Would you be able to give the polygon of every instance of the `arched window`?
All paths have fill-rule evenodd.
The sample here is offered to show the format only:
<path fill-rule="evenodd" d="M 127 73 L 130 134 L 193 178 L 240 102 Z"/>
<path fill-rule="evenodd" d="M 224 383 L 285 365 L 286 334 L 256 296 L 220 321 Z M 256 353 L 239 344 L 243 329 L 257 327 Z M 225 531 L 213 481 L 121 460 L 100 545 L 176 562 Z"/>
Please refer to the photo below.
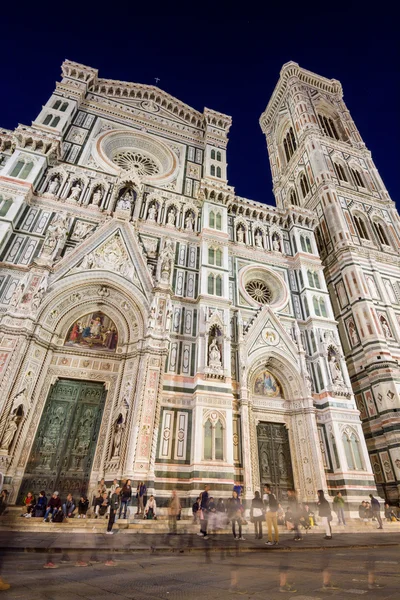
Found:
<path fill-rule="evenodd" d="M 355 466 L 353 456 L 350 439 L 346 433 L 343 433 L 342 438 L 342 440 L 344 447 L 347 463 L 348 469 L 350 470 L 354 470 Z"/>
<path fill-rule="evenodd" d="M 348 182 L 348 180 L 343 166 L 339 163 L 333 162 L 333 164 L 337 178 L 342 181 L 347 182 Z"/>
<path fill-rule="evenodd" d="M 221 156 L 221 152 L 219 150 L 216 154 L 216 160 L 219 162 L 221 162 L 222 158 Z"/>
<path fill-rule="evenodd" d="M 7 214 L 10 208 L 13 203 L 13 200 L 11 199 L 4 200 L 3 196 L 0 195 L 0 217 L 5 217 Z"/>
<path fill-rule="evenodd" d="M 366 225 L 363 218 L 361 216 L 355 215 L 353 216 L 356 228 L 356 229 L 360 238 L 368 240 L 370 239 Z"/>
<path fill-rule="evenodd" d="M 324 389 L 324 382 L 321 369 L 319 363 L 317 363 L 316 367 L 318 379 L 320 390 Z"/>
<path fill-rule="evenodd" d="M 331 441 L 331 445 L 333 452 L 333 454 L 335 461 L 336 468 L 340 469 L 340 464 L 338 452 L 335 438 L 333 434 L 332 433 L 330 437 Z"/>
<path fill-rule="evenodd" d="M 208 277 L 208 294 L 213 295 L 214 293 L 214 276 L 213 274 L 209 274 Z"/>
<path fill-rule="evenodd" d="M 216 278 L 216 295 L 220 297 L 222 296 L 222 277 L 218 275 Z"/>
<path fill-rule="evenodd" d="M 306 317 L 309 317 L 310 314 L 309 309 L 307 298 L 304 298 L 304 305 Z"/>
<path fill-rule="evenodd" d="M 327 317 L 327 313 L 326 308 L 325 301 L 322 297 L 319 302 L 320 306 L 320 311 L 322 316 L 326 318 Z"/>
<path fill-rule="evenodd" d="M 53 117 L 53 115 L 51 114 L 47 114 L 43 122 L 44 125 L 49 125 Z"/>
<path fill-rule="evenodd" d="M 314 311 L 317 316 L 321 316 L 320 310 L 320 306 L 318 298 L 315 295 L 313 298 L 313 303 Z"/>
<path fill-rule="evenodd" d="M 209 216 L 209 224 L 210 228 L 215 228 L 215 215 L 214 211 L 210 211 Z"/>
<path fill-rule="evenodd" d="M 284 138 L 283 142 L 283 146 L 286 158 L 287 163 L 289 162 L 294 153 L 297 148 L 297 145 L 293 129 L 294 128 L 290 127 Z"/>
<path fill-rule="evenodd" d="M 217 249 L 215 253 L 216 262 L 216 266 L 222 266 L 222 251 L 219 249 Z"/>
<path fill-rule="evenodd" d="M 362 177 L 360 173 L 357 169 L 351 168 L 350 169 L 351 173 L 355 184 L 356 184 L 356 186 L 365 188 L 366 187 Z"/>
<path fill-rule="evenodd" d="M 362 457 L 360 449 L 360 443 L 358 437 L 357 437 L 354 432 L 351 436 L 350 440 L 356 469 L 359 470 L 363 470 L 364 468 Z"/>
<path fill-rule="evenodd" d="M 64 102 L 61 107 L 60 110 L 60 111 L 65 112 L 68 107 L 68 102 Z"/>
<path fill-rule="evenodd" d="M 210 170 L 211 176 L 215 176 L 215 166 L 213 165 L 212 164 Z"/>
<path fill-rule="evenodd" d="M 224 429 L 220 419 L 214 425 L 209 418 L 204 425 L 204 460 L 224 460 Z"/>
<path fill-rule="evenodd" d="M 312 351 L 315 352 L 317 351 L 316 343 L 315 339 L 315 335 L 314 331 L 311 331 L 310 335 Z"/>
<path fill-rule="evenodd" d="M 360 444 L 358 436 L 353 432 L 345 430 L 342 435 L 342 439 L 344 447 L 348 468 L 350 470 L 364 470 L 364 465 L 360 448 Z"/>
<path fill-rule="evenodd" d="M 213 248 L 209 248 L 208 251 L 208 263 L 212 265 L 216 264 L 215 263 L 215 252 Z"/>
<path fill-rule="evenodd" d="M 312 249 L 311 242 L 309 238 L 310 237 L 307 237 L 305 238 L 307 251 L 308 253 L 312 253 Z"/>
<path fill-rule="evenodd" d="M 290 193 L 289 199 L 291 205 L 299 206 L 300 204 L 295 190 L 292 189 Z"/>
<path fill-rule="evenodd" d="M 312 287 L 314 287 L 314 277 L 312 271 L 308 270 L 307 273 L 309 286 Z"/>
<path fill-rule="evenodd" d="M 214 149 L 212 149 L 211 152 L 211 159 L 214 160 L 215 160 L 216 154 Z"/>
<path fill-rule="evenodd" d="M 220 177 L 221 179 L 222 175 L 221 167 L 218 166 L 216 170 L 216 175 L 219 179 Z"/>
<path fill-rule="evenodd" d="M 302 193 L 303 198 L 305 198 L 309 192 L 311 190 L 310 189 L 307 177 L 306 176 L 303 172 L 300 177 L 300 186 Z"/>
<path fill-rule="evenodd" d="M 216 228 L 217 230 L 221 230 L 222 228 L 222 218 L 221 213 L 218 212 L 216 215 Z"/>
<path fill-rule="evenodd" d="M 59 110 L 59 109 L 61 105 L 61 100 L 58 100 L 54 103 L 52 108 L 55 110 Z"/>
<path fill-rule="evenodd" d="M 215 426 L 215 460 L 223 460 L 223 428 L 221 422 L 218 420 Z"/>
<path fill-rule="evenodd" d="M 20 172 L 23 168 L 25 164 L 26 163 L 22 160 L 18 160 L 13 169 L 10 175 L 13 177 L 18 177 Z"/>
<path fill-rule="evenodd" d="M 26 162 L 19 177 L 22 179 L 27 179 L 33 167 L 33 162 L 29 161 L 30 162 Z"/>
<path fill-rule="evenodd" d="M 306 247 L 304 236 L 300 236 L 301 247 L 302 251 L 307 252 Z"/>
<path fill-rule="evenodd" d="M 318 118 L 322 129 L 323 130 L 325 135 L 334 139 L 339 140 L 340 140 L 339 134 L 338 134 L 336 126 L 332 118 L 328 117 L 324 115 L 318 114 Z"/>
<path fill-rule="evenodd" d="M 204 427 L 204 459 L 207 460 L 212 460 L 212 449 L 213 451 L 212 444 L 212 425 L 210 420 L 208 419 L 205 424 Z"/>
<path fill-rule="evenodd" d="M 376 221 L 373 221 L 373 225 L 378 238 L 381 243 L 381 244 L 389 246 L 391 244 L 390 243 L 387 236 L 385 231 L 381 223 Z"/>
<path fill-rule="evenodd" d="M 51 127 L 56 127 L 58 124 L 60 120 L 60 116 L 55 116 L 51 124 Z"/>
<path fill-rule="evenodd" d="M 321 289 L 319 277 L 318 273 L 314 272 L 314 284 L 317 289 Z"/>

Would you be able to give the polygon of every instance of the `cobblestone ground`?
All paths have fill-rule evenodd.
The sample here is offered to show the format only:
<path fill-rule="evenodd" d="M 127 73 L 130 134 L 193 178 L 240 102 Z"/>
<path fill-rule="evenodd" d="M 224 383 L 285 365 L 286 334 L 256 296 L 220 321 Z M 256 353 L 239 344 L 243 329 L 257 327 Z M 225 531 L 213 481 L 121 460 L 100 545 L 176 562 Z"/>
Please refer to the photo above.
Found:
<path fill-rule="evenodd" d="M 400 587 L 400 551 L 398 546 L 381 548 L 318 549 L 291 549 L 262 552 L 243 553 L 222 549 L 218 552 L 205 551 L 193 555 L 165 554 L 156 555 L 144 554 L 97 554 L 98 562 L 87 562 L 90 557 L 88 550 L 79 553 L 68 551 L 54 559 L 56 569 L 43 569 L 47 558 L 45 554 L 5 552 L 2 561 L 2 575 L 12 586 L 10 590 L 0 592 L 0 599 L 43 600 L 118 600 L 122 599 L 143 600 L 207 600 L 235 598 L 272 599 L 285 597 L 300 600 L 317 600 L 332 596 L 340 600 L 353 599 L 359 597 L 398 600 Z M 287 581 L 293 585 L 292 591 L 280 592 L 280 577 L 287 577 Z M 333 584 L 335 589 L 324 589 L 323 584 Z M 78 566 L 77 560 L 82 561 L 82 566 Z M 97 557 L 91 553 L 92 560 Z M 370 587 L 377 584 L 382 587 Z"/>

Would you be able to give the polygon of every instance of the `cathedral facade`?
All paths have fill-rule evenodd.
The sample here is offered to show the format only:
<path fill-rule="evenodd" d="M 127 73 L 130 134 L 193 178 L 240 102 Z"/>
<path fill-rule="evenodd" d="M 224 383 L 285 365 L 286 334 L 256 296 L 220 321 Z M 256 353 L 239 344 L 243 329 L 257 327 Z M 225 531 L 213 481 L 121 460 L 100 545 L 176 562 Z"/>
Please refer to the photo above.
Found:
<path fill-rule="evenodd" d="M 280 79 L 260 123 L 267 140 L 277 207 L 238 197 L 227 179 L 227 149 L 230 117 L 206 108 L 202 114 L 156 87 L 99 78 L 97 70 L 65 60 L 60 82 L 32 125 L 0 132 L 0 467 L 14 503 L 29 489 L 91 494 L 100 478 L 142 480 L 162 503 L 175 488 L 188 506 L 207 481 L 216 495 L 230 495 L 234 482 L 242 482 L 246 500 L 265 482 L 271 483 L 281 499 L 294 486 L 302 499 L 315 502 L 317 489 L 343 493 L 351 505 L 374 490 L 393 499 L 398 497 L 400 470 L 398 364 L 400 325 L 399 217 L 344 103 L 340 84 L 309 72 L 290 62 L 282 68 Z"/>

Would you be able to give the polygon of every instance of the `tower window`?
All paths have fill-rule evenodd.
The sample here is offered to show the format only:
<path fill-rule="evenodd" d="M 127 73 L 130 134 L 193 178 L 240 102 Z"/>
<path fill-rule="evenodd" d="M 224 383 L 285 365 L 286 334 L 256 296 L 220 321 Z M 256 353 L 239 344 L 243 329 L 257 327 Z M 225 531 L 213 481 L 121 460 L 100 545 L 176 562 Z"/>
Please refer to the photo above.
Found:
<path fill-rule="evenodd" d="M 204 426 L 204 460 L 223 460 L 224 456 L 224 429 L 222 424 L 219 419 L 214 425 L 209 418 L 207 420 Z"/>
<path fill-rule="evenodd" d="M 299 206 L 300 205 L 296 191 L 292 189 L 289 196 L 291 205 Z"/>
<path fill-rule="evenodd" d="M 68 107 L 68 103 L 66 102 L 64 102 L 61 107 L 60 110 L 63 112 L 65 112 Z"/>
<path fill-rule="evenodd" d="M 388 238 L 384 229 L 381 223 L 373 221 L 373 225 L 376 233 L 381 244 L 389 246 L 390 244 Z"/>
<path fill-rule="evenodd" d="M 211 151 L 211 159 L 214 160 L 215 160 L 216 154 L 214 149 L 212 150 Z"/>
<path fill-rule="evenodd" d="M 210 228 L 215 228 L 215 215 L 214 211 L 211 211 L 209 214 L 209 224 Z"/>
<path fill-rule="evenodd" d="M 55 116 L 51 124 L 51 127 L 56 127 L 58 124 L 60 120 L 60 116 Z"/>
<path fill-rule="evenodd" d="M 222 218 L 221 213 L 218 212 L 216 215 L 216 228 L 217 230 L 221 230 L 222 228 Z"/>
<path fill-rule="evenodd" d="M 312 253 L 312 248 L 310 240 L 308 236 L 301 235 L 300 237 L 301 247 L 303 252 Z"/>
<path fill-rule="evenodd" d="M 47 114 L 43 122 L 44 125 L 49 125 L 53 117 L 53 115 L 51 114 Z"/>
<path fill-rule="evenodd" d="M 214 165 L 211 165 L 210 170 L 211 176 L 215 176 L 215 174 L 216 170 Z"/>
<path fill-rule="evenodd" d="M 61 105 L 61 100 L 58 100 L 54 103 L 53 108 L 55 110 L 59 110 L 59 109 Z"/>
<path fill-rule="evenodd" d="M 300 185 L 303 197 L 304 199 L 310 191 L 310 189 L 307 177 L 306 176 L 303 172 L 300 177 Z"/>
<path fill-rule="evenodd" d="M 364 219 L 356 215 L 353 217 L 355 223 L 356 229 L 360 238 L 367 240 L 369 240 L 370 239 L 368 233 L 364 220 Z"/>
<path fill-rule="evenodd" d="M 338 134 L 336 126 L 332 118 L 328 117 L 319 114 L 318 117 L 320 124 L 320 125 L 323 130 L 325 135 L 332 138 L 333 139 L 340 140 L 340 138 Z"/>
<path fill-rule="evenodd" d="M 333 164 L 337 178 L 341 181 L 348 182 L 345 171 L 342 165 L 338 163 L 334 162 L 333 163 Z"/>
<path fill-rule="evenodd" d="M 283 141 L 283 145 L 287 162 L 289 162 L 295 151 L 297 149 L 297 145 L 292 126 L 290 127 Z"/>
<path fill-rule="evenodd" d="M 360 173 L 357 169 L 350 168 L 351 173 L 356 186 L 361 187 L 366 187 L 363 181 L 362 177 Z"/>
<path fill-rule="evenodd" d="M 222 158 L 221 153 L 220 151 L 217 151 L 216 156 L 216 160 L 219 162 L 221 162 Z"/>
<path fill-rule="evenodd" d="M 208 279 L 208 294 L 213 295 L 214 293 L 214 281 L 215 279 L 213 274 L 209 274 Z"/>
<path fill-rule="evenodd" d="M 216 170 L 216 175 L 219 179 L 220 177 L 221 179 L 222 175 L 221 167 L 218 166 Z"/>

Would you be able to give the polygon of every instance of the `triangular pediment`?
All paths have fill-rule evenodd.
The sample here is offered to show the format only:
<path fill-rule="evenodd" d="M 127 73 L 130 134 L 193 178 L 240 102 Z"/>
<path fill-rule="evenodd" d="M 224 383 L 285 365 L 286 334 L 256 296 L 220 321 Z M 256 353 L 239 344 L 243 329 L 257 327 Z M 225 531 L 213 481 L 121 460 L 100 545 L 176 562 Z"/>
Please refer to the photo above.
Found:
<path fill-rule="evenodd" d="M 244 341 L 247 348 L 247 352 L 249 357 L 261 348 L 266 347 L 274 347 L 278 348 L 292 358 L 297 360 L 298 354 L 298 350 L 297 346 L 293 341 L 291 337 L 275 313 L 266 305 L 256 317 L 246 334 Z"/>
<path fill-rule="evenodd" d="M 113 221 L 98 229 L 91 237 L 65 256 L 56 266 L 53 282 L 73 274 L 100 271 L 107 271 L 120 276 L 136 287 L 148 298 L 152 290 L 153 282 L 148 269 L 147 264 L 131 226 L 129 223 L 121 223 Z"/>

